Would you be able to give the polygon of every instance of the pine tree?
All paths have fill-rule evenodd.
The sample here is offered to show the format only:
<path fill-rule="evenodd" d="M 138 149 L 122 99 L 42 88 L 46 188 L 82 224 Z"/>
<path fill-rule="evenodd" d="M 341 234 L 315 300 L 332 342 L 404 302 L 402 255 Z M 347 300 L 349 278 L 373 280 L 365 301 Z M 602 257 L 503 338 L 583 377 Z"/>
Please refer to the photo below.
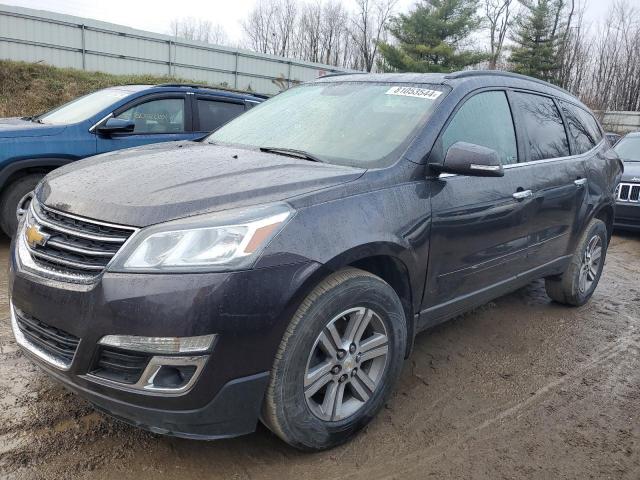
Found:
<path fill-rule="evenodd" d="M 516 44 L 512 48 L 509 60 L 511 62 L 513 71 L 548 81 L 553 81 L 560 67 L 560 57 L 559 53 L 562 27 L 560 23 L 561 15 L 565 5 L 564 0 L 520 0 L 524 8 L 520 15 L 516 18 L 514 32 L 511 39 Z"/>
<path fill-rule="evenodd" d="M 380 43 L 379 47 L 382 57 L 379 68 L 388 71 L 435 72 L 451 72 L 481 62 L 487 58 L 486 54 L 464 47 L 470 36 L 480 28 L 480 20 L 477 15 L 478 0 L 423 0 L 408 14 L 401 14 L 391 20 L 389 26 L 389 32 L 397 39 L 397 44 Z"/>

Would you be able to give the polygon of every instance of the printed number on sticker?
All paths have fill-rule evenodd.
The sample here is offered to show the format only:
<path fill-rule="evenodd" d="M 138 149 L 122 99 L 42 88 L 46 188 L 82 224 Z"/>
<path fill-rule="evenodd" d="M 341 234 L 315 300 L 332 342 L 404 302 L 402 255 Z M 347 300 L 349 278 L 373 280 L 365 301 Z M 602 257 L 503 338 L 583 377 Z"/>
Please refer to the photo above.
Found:
<path fill-rule="evenodd" d="M 406 87 L 396 86 L 390 88 L 385 94 L 389 95 L 407 96 L 412 97 L 423 98 L 433 100 L 439 97 L 443 92 L 433 90 L 413 87 Z"/>

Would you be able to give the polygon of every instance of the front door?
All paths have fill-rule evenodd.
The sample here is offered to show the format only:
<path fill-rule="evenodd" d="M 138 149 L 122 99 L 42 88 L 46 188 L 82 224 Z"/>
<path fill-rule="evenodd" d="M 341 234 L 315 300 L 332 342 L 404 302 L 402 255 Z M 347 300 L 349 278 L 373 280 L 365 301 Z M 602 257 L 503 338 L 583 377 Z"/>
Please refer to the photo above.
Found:
<path fill-rule="evenodd" d="M 190 108 L 184 94 L 165 94 L 152 96 L 138 100 L 114 112 L 114 117 L 132 121 L 136 124 L 134 131 L 130 133 L 121 133 L 109 135 L 98 135 L 97 147 L 98 153 L 101 153 L 153 143 L 195 139 L 198 135 L 192 131 Z"/>
<path fill-rule="evenodd" d="M 492 298 L 493 292 L 518 274 L 526 257 L 528 242 L 528 222 L 534 207 L 530 186 L 516 169 L 506 168 L 504 177 L 472 177 L 444 174 L 432 180 L 432 205 L 433 217 L 428 272 L 421 319 L 423 326 L 440 321 L 452 312 L 466 310 L 469 306 Z M 478 93 L 466 100 L 454 114 L 434 147 L 432 156 L 444 158 L 448 147 L 459 141 L 485 146 L 498 152 L 504 166 L 517 164 L 519 156 L 512 114 L 505 91 L 495 90 Z"/>

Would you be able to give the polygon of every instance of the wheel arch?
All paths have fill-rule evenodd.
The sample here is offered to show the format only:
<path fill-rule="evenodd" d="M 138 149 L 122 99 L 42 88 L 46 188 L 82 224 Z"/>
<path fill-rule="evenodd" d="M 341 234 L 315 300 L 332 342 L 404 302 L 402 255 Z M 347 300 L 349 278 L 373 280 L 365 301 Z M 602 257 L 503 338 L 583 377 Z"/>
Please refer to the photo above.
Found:
<path fill-rule="evenodd" d="M 17 179 L 24 176 L 34 173 L 41 173 L 45 174 L 57 168 L 67 164 L 75 160 L 75 159 L 60 157 L 47 158 L 25 159 L 12 162 L 0 170 L 0 191 L 4 190 L 7 186 Z"/>
<path fill-rule="evenodd" d="M 609 204 L 605 204 L 595 211 L 592 217 L 603 221 L 607 227 L 608 239 L 609 240 L 611 239 L 613 232 L 613 226 L 614 222 L 615 212 L 613 205 Z"/>
<path fill-rule="evenodd" d="M 348 267 L 357 268 L 378 276 L 392 287 L 402 302 L 407 322 L 407 349 L 405 356 L 409 355 L 413 346 L 413 340 L 415 336 L 415 315 L 416 309 L 415 300 L 421 298 L 420 292 L 415 292 L 415 286 L 420 282 L 408 266 L 407 256 L 409 253 L 397 244 L 382 242 L 384 243 L 366 244 L 352 249 L 339 255 L 325 264 L 330 273 Z"/>

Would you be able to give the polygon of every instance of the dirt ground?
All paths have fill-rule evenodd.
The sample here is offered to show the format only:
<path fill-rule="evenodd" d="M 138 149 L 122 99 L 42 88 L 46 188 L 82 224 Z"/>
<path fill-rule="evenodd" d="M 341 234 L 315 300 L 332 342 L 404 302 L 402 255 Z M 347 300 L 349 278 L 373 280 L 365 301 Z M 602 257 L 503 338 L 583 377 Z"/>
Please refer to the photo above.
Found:
<path fill-rule="evenodd" d="M 181 479 L 212 478 L 237 479 L 393 478 L 476 479 L 640 479 L 640 235 L 617 233 L 612 242 L 603 277 L 590 304 L 574 310 L 550 302 L 540 281 L 419 336 L 394 397 L 366 430 L 348 445 L 320 454 L 302 454 L 286 446 L 261 426 L 254 435 L 227 441 L 197 442 L 158 436 L 119 423 L 95 411 L 86 403 L 51 381 L 18 351 L 10 332 L 5 269 L 8 250 L 7 240 L 0 240 L 0 473 L 0 479 Z"/>

